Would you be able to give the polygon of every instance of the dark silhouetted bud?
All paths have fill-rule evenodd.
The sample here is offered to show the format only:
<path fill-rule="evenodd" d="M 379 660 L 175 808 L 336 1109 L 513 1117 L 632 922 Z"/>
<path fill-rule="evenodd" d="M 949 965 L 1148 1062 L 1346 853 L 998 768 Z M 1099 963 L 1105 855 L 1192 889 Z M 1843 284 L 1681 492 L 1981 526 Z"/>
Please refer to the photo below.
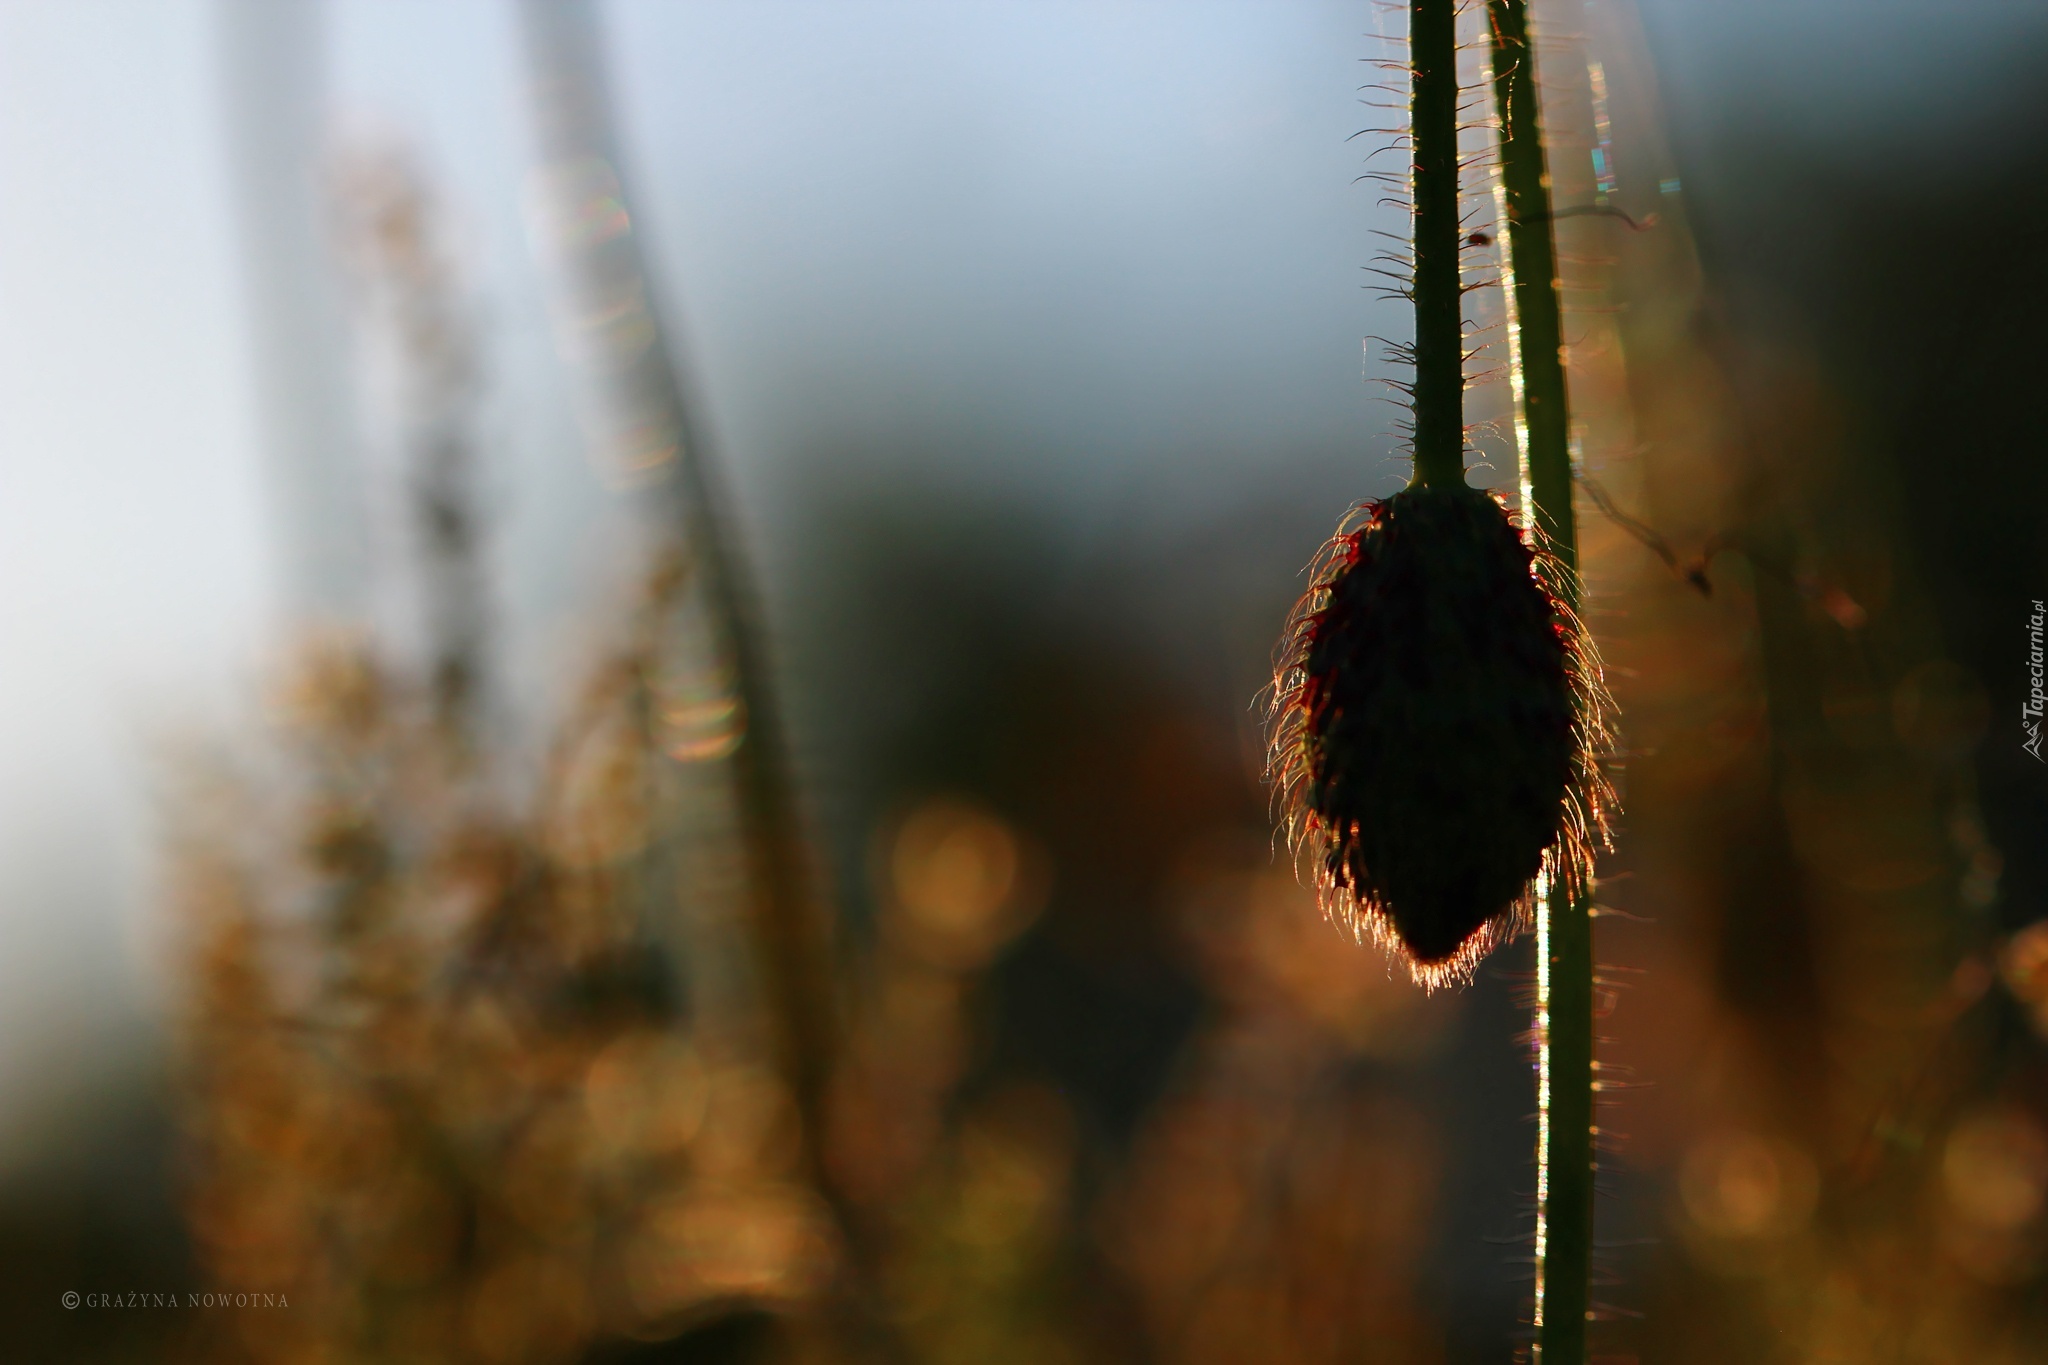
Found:
<path fill-rule="evenodd" d="M 1605 841 L 1611 794 L 1598 768 L 1606 705 L 1596 661 L 1575 615 L 1550 586 L 1558 569 L 1526 545 L 1501 502 L 1481 489 L 1416 486 L 1356 509 L 1312 565 L 1312 584 L 1290 619 L 1278 659 L 1268 766 L 1295 854 L 1311 861 L 1325 911 L 1361 938 L 1372 937 L 1404 957 L 1417 981 L 1431 987 L 1468 979 L 1479 960 L 1532 921 L 1538 875 L 1571 893 L 1589 884 L 1594 843 Z"/>

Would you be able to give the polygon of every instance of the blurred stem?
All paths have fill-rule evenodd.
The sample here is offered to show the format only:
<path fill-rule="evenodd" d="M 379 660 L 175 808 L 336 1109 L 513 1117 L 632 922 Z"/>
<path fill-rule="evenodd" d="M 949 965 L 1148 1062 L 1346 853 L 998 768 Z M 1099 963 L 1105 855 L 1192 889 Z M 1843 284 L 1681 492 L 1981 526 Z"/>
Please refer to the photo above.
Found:
<path fill-rule="evenodd" d="M 1499 126 L 1500 171 L 1506 205 L 1508 250 L 1504 273 L 1512 301 L 1524 434 L 1523 454 L 1536 534 L 1558 568 L 1553 588 L 1576 614 L 1580 599 L 1569 436 L 1570 424 L 1550 192 L 1526 0 L 1489 0 L 1492 69 Z M 1546 883 L 1539 908 L 1537 1035 L 1539 1047 L 1538 1211 L 1535 1321 L 1541 1365 L 1582 1365 L 1586 1359 L 1594 1205 L 1593 950 L 1589 889 L 1576 898 L 1562 898 Z"/>
<path fill-rule="evenodd" d="M 544 167 L 574 189 L 578 224 L 609 211 L 613 230 L 571 233 L 562 252 L 568 290 L 588 317 L 623 319 L 639 333 L 623 340 L 601 335 L 596 348 L 608 398 L 631 416 L 620 428 L 667 447 L 650 484 L 648 512 L 665 537 L 681 539 L 704 595 L 722 662 L 729 667 L 744 728 L 729 760 L 748 883 L 747 925 L 761 978 L 778 1066 L 799 1111 L 807 1172 L 829 1200 L 834 1195 L 823 1169 L 825 1091 L 832 1065 L 834 991 L 824 939 L 827 927 L 811 863 L 750 582 L 730 536 L 725 491 L 696 431 L 670 351 L 650 302 L 653 295 L 624 204 L 596 16 L 587 0 L 524 0 L 522 10 Z"/>
<path fill-rule="evenodd" d="M 1460 258 L 1455 0 L 1412 0 L 1410 11 L 1413 299 L 1415 316 L 1414 367 L 1414 482 L 1427 487 L 1463 487 L 1463 343 Z"/>

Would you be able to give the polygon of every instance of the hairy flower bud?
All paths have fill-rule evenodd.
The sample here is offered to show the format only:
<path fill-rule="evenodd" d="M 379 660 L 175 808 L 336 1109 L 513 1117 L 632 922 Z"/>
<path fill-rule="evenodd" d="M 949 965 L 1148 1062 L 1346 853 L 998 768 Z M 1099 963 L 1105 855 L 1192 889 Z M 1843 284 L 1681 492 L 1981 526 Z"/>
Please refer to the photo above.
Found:
<path fill-rule="evenodd" d="M 1567 603 L 1549 586 L 1556 569 L 1529 547 L 1497 498 L 1476 488 L 1416 486 L 1356 509 L 1312 565 L 1312 583 L 1287 624 L 1276 672 L 1268 766 L 1294 853 L 1311 862 L 1325 911 L 1360 938 L 1371 937 L 1403 956 L 1417 981 L 1430 987 L 1468 979 L 1479 959 L 1531 922 L 1538 874 L 1569 892 L 1589 883 L 1594 842 L 1605 842 L 1611 794 L 1598 768 L 1605 702 L 1590 644 Z"/>

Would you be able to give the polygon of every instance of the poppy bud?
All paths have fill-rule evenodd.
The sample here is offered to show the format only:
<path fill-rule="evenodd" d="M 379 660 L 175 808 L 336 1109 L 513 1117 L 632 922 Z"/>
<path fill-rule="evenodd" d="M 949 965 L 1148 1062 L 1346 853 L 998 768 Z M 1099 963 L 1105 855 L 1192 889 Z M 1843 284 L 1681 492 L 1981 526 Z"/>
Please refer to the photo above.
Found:
<path fill-rule="evenodd" d="M 1559 569 L 1526 544 L 1503 504 L 1491 494 L 1465 485 L 1417 485 L 1356 509 L 1312 564 L 1312 584 L 1288 621 L 1276 672 L 1268 768 L 1294 853 L 1311 861 L 1324 911 L 1360 938 L 1372 937 L 1404 958 L 1417 982 L 1429 987 L 1467 980 L 1481 958 L 1532 922 L 1538 875 L 1571 894 L 1590 882 L 1593 844 L 1604 841 L 1611 793 L 1597 767 L 1605 703 L 1589 642 L 1567 603 L 1550 587 Z"/>

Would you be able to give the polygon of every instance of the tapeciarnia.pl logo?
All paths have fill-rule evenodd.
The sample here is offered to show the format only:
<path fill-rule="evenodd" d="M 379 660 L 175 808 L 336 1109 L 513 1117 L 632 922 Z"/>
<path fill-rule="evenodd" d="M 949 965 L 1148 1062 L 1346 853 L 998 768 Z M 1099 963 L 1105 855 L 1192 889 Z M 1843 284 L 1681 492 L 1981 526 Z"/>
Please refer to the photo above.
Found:
<path fill-rule="evenodd" d="M 2023 704 L 2022 719 L 2026 737 L 2022 747 L 2038 761 L 2047 762 L 2042 753 L 2042 726 L 2044 703 L 2048 703 L 2048 694 L 2044 694 L 2044 619 L 2048 619 L 2048 606 L 2039 598 L 2033 601 L 2029 627 L 2029 645 L 2028 666 L 2030 681 L 2029 696 Z"/>

